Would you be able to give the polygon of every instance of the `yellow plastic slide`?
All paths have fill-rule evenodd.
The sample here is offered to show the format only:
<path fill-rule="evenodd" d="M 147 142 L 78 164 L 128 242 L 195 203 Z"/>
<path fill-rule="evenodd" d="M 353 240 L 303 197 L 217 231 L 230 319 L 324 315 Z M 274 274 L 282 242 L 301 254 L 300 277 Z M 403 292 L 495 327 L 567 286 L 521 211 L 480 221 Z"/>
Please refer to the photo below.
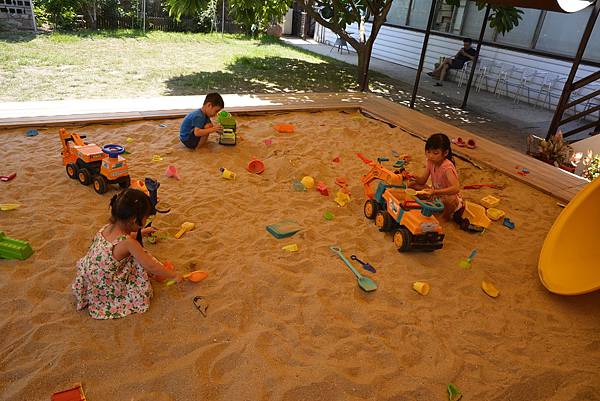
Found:
<path fill-rule="evenodd" d="M 574 197 L 557 218 L 546 237 L 539 258 L 538 271 L 541 282 L 551 292 L 563 295 L 577 295 L 591 292 L 600 289 L 600 179 L 596 179 L 586 186 Z"/>

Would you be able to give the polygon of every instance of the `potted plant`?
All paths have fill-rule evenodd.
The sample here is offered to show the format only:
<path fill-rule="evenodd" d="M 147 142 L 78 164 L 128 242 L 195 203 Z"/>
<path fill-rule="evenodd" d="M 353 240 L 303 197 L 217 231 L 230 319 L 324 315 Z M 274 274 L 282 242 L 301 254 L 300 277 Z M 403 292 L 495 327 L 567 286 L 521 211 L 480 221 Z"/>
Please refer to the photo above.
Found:
<path fill-rule="evenodd" d="M 582 161 L 583 168 L 582 173 L 583 177 L 591 181 L 595 179 L 600 176 L 600 154 L 593 155 L 592 151 L 590 149 Z"/>
<path fill-rule="evenodd" d="M 561 168 L 572 173 L 575 169 L 578 162 L 581 157 L 581 154 L 574 154 L 573 148 L 568 143 L 564 141 L 562 132 L 560 130 L 553 136 L 547 140 L 531 135 L 528 138 L 528 149 L 527 153 L 538 159 L 550 164 Z"/>

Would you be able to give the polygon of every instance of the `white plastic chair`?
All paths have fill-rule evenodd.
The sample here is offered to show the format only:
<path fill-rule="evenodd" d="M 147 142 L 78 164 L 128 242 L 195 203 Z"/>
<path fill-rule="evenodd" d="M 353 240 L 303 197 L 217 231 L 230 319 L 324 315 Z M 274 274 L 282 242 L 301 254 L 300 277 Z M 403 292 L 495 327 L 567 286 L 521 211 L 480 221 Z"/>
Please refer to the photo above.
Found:
<path fill-rule="evenodd" d="M 543 76 L 543 80 L 539 91 L 536 99 L 535 106 L 547 104 L 549 110 L 552 108 L 552 92 L 555 87 L 559 81 L 564 80 L 564 78 L 562 78 L 558 75 L 553 73 L 548 73 Z M 543 97 L 540 105 L 540 99 L 543 94 Z"/>
<path fill-rule="evenodd" d="M 600 95 L 591 98 L 586 101 L 583 111 L 587 111 L 589 109 L 597 106 L 600 105 Z M 589 88 L 587 93 L 591 93 L 592 92 L 600 89 L 600 84 L 595 84 L 591 83 L 593 84 L 589 84 Z M 598 117 L 600 120 L 600 110 L 598 110 Z M 591 118 L 591 115 L 587 116 L 586 117 L 587 119 Z"/>
<path fill-rule="evenodd" d="M 521 69 L 515 69 L 520 75 L 519 82 L 516 89 L 514 103 L 517 104 L 519 103 L 524 92 L 527 91 L 527 103 L 531 103 L 531 99 L 530 94 L 531 90 L 534 89 L 531 85 L 534 84 L 534 80 L 539 77 L 543 79 L 547 73 L 538 73 L 538 71 L 532 68 L 526 67 Z"/>
<path fill-rule="evenodd" d="M 499 63 L 494 66 L 497 72 L 496 82 L 493 93 L 497 96 L 501 96 L 501 86 L 504 85 L 505 89 L 505 96 L 509 96 L 508 82 L 515 68 L 512 64 L 506 63 Z"/>
<path fill-rule="evenodd" d="M 476 73 L 477 77 L 476 84 L 476 90 L 478 93 L 481 89 L 484 79 L 485 83 L 486 91 L 488 91 L 488 80 L 495 64 L 494 64 L 492 60 L 485 59 L 480 57 L 478 60 Z"/>
<path fill-rule="evenodd" d="M 460 88 L 466 81 L 467 80 L 471 70 L 471 61 L 467 61 L 459 71 L 458 87 Z"/>

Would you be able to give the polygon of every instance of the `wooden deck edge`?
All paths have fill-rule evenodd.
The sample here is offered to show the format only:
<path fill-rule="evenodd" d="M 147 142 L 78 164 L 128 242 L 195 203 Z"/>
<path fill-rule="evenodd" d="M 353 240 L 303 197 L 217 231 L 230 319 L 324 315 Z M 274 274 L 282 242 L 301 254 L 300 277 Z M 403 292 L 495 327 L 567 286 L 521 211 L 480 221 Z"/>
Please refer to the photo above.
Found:
<path fill-rule="evenodd" d="M 342 94 L 304 94 L 299 98 L 286 102 L 286 95 L 274 95 L 256 96 L 264 101 L 274 101 L 274 104 L 234 105 L 226 109 L 231 112 L 245 114 L 283 112 L 305 112 L 343 110 L 357 110 L 394 126 L 419 139 L 426 140 L 430 133 L 421 133 L 411 128 L 390 110 L 393 109 L 419 114 L 410 114 L 421 118 L 430 119 L 436 123 L 447 127 L 450 131 L 463 132 L 481 144 L 494 143 L 461 128 L 451 126 L 446 123 L 372 94 L 352 94 L 346 97 Z M 43 126 L 86 125 L 97 123 L 115 123 L 141 120 L 181 118 L 194 109 L 190 108 L 179 109 L 148 110 L 124 112 L 91 113 L 15 118 L 0 118 L 0 129 Z M 452 150 L 460 157 L 476 165 L 480 164 L 497 171 L 553 197 L 563 202 L 568 202 L 588 182 L 584 178 L 575 176 L 561 180 L 562 184 L 546 182 L 542 179 L 534 180 L 530 177 L 517 175 L 513 165 L 509 167 L 508 158 L 486 155 L 482 145 L 478 151 L 462 151 L 457 148 Z M 529 165 L 549 176 L 561 177 L 555 172 L 556 168 L 508 148 L 502 147 L 504 153 L 510 155 L 514 159 L 522 158 Z"/>
<path fill-rule="evenodd" d="M 506 175 L 539 191 L 553 197 L 562 202 L 569 202 L 578 191 L 588 184 L 588 180 L 562 170 L 509 148 L 495 144 L 503 148 L 504 153 L 512 154 L 514 158 L 523 158 L 530 170 L 535 170 L 549 173 L 565 180 L 569 179 L 570 183 L 566 183 L 560 187 L 554 182 L 550 184 L 544 181 L 536 182 L 529 175 L 523 176 L 516 173 L 515 166 L 508 163 L 503 163 L 502 156 L 495 155 L 493 162 L 486 161 L 484 157 L 477 157 L 477 153 L 482 149 L 469 151 L 461 151 L 462 148 L 453 147 L 453 153 L 461 158 L 475 165 L 480 164 Z M 371 94 L 372 99 L 366 99 L 361 107 L 361 111 L 375 118 L 397 127 L 410 135 L 425 141 L 431 133 L 423 134 L 416 132 L 390 116 L 378 106 L 382 103 L 387 103 L 396 107 L 406 107 Z M 468 133 L 468 137 L 475 139 L 477 143 L 492 142 L 462 128 L 451 126 L 456 130 Z M 420 113 L 414 110 L 409 109 L 413 112 Z"/>

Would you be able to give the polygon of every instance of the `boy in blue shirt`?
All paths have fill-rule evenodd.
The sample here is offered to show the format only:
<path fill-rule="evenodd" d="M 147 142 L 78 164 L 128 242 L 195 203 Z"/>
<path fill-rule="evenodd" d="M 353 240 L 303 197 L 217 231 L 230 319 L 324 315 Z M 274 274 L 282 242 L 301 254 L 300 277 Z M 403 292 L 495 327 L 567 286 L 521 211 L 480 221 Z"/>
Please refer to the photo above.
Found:
<path fill-rule="evenodd" d="M 210 93 L 206 95 L 202 108 L 189 113 L 183 120 L 180 127 L 180 140 L 187 148 L 194 149 L 203 145 L 207 142 L 209 134 L 222 131 L 222 126 L 219 124 L 212 124 L 210 118 L 215 116 L 224 106 L 224 102 L 221 96 L 217 93 Z"/>

